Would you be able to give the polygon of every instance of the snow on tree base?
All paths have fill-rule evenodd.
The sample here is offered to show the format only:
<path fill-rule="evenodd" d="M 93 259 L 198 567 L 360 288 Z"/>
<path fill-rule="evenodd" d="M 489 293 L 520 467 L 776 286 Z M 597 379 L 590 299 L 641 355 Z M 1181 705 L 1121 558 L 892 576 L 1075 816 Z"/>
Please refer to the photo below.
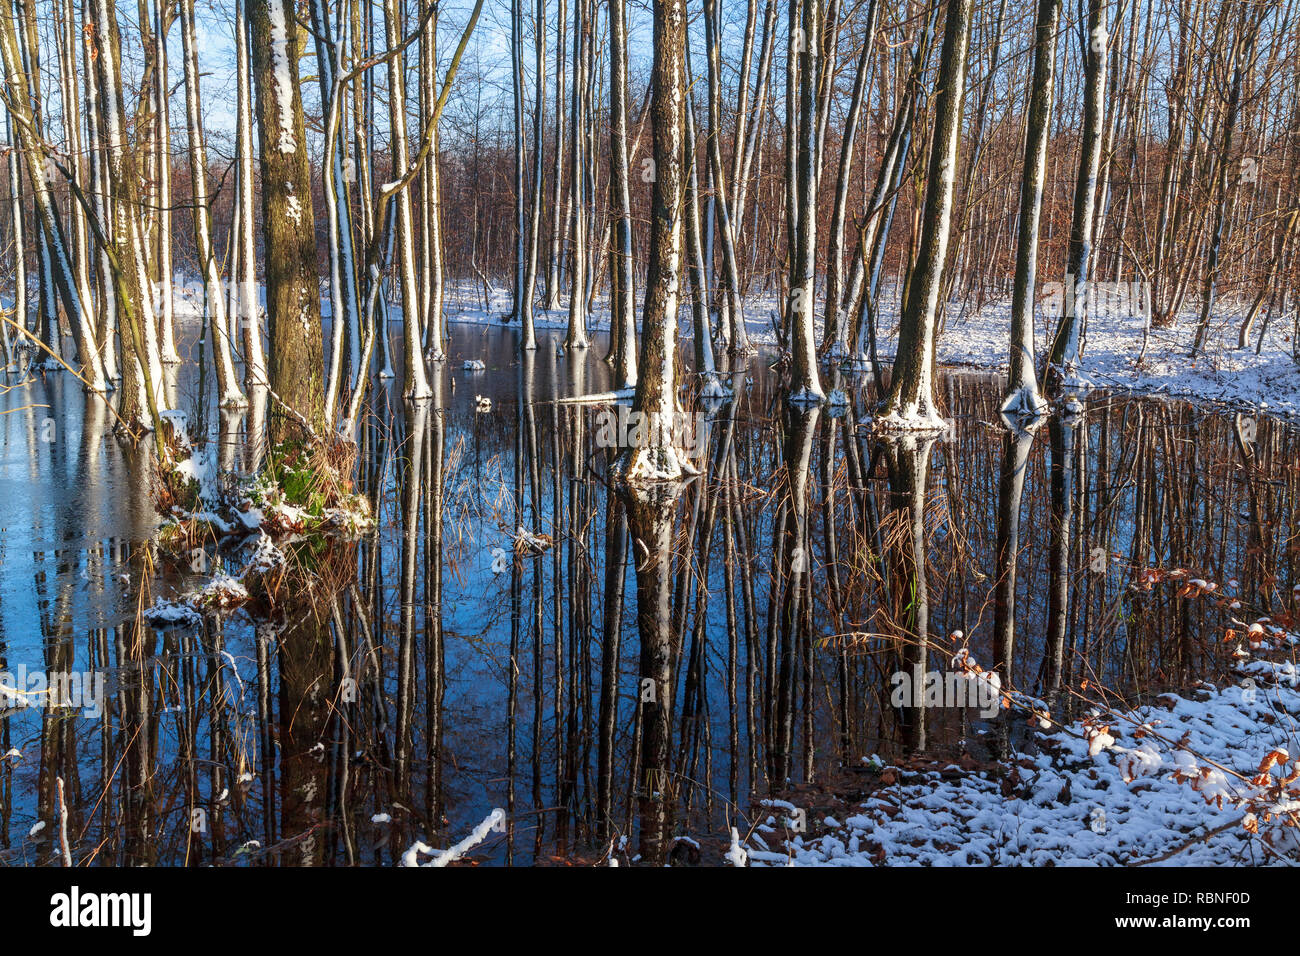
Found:
<path fill-rule="evenodd" d="M 886 413 L 875 418 L 874 423 L 875 430 L 882 432 L 906 432 L 918 434 L 939 434 L 947 431 L 949 425 L 934 410 L 908 409 L 892 409 Z"/>
<path fill-rule="evenodd" d="M 847 355 L 840 363 L 840 370 L 852 373 L 866 373 L 872 370 L 872 361 L 867 357 L 861 356 Z"/>
<path fill-rule="evenodd" d="M 700 394 L 701 399 L 728 399 L 733 397 L 732 390 L 725 386 L 717 373 L 706 374 Z"/>
<path fill-rule="evenodd" d="M 787 399 L 790 404 L 800 406 L 811 406 L 823 404 L 826 400 L 825 394 L 819 389 L 806 386 L 798 390 L 791 392 Z"/>
<path fill-rule="evenodd" d="M 1048 411 L 1048 403 L 1036 389 L 1030 386 L 1023 386 L 1007 396 L 1000 408 L 1001 414 L 1023 420 L 1040 418 L 1046 415 Z"/>
<path fill-rule="evenodd" d="M 698 470 L 691 466 L 680 451 L 671 447 L 652 447 L 638 448 L 627 452 L 615 462 L 614 471 L 620 479 L 629 484 L 678 481 L 686 474 L 697 474 Z"/>
<path fill-rule="evenodd" d="M 1080 373 L 1077 368 L 1069 367 L 1064 368 L 1053 365 L 1052 370 L 1057 376 L 1053 384 L 1056 389 L 1063 393 L 1085 393 L 1099 387 L 1092 379 Z"/>

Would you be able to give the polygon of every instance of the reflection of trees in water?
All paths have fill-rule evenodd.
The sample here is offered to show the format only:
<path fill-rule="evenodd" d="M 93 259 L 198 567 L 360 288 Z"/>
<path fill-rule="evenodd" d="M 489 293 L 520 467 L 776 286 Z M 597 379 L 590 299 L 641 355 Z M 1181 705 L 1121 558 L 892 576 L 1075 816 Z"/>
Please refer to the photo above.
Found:
<path fill-rule="evenodd" d="M 928 669 L 930 640 L 929 545 L 925 529 L 929 466 L 934 438 L 904 435 L 886 440 L 884 451 L 889 473 L 889 539 L 894 543 L 888 547 L 887 572 L 883 582 L 889 605 L 893 610 L 891 631 L 896 643 L 896 669 L 914 679 Z M 924 750 L 928 745 L 925 701 L 913 684 L 912 699 L 899 709 L 897 716 L 902 743 L 910 750 Z"/>
<path fill-rule="evenodd" d="M 597 447 L 591 408 L 553 404 L 555 394 L 603 388 L 605 370 L 593 363 L 584 376 L 545 347 L 509 373 L 505 390 L 446 370 L 434 376 L 431 403 L 379 402 L 361 432 L 360 484 L 380 517 L 373 534 L 323 551 L 300 541 L 292 557 L 317 588 L 286 577 L 274 607 L 257 606 L 204 626 L 159 631 L 116 619 L 86 632 L 80 569 L 102 576 L 115 560 L 131 562 L 133 591 L 147 576 L 150 598 L 184 583 L 177 568 L 149 569 L 146 551 L 122 539 L 97 543 L 75 559 L 5 554 L 7 570 L 21 558 L 37 571 L 43 668 L 108 669 L 109 715 L 99 723 L 41 710 L 0 717 L 0 745 L 25 749 L 25 760 L 0 762 L 0 859 L 19 853 L 36 818 L 58 830 L 57 779 L 63 778 L 75 857 L 100 862 L 389 863 L 414 840 L 449 846 L 498 805 L 508 810 L 506 832 L 492 835 L 481 852 L 522 863 L 564 850 L 595 858 L 625 835 L 646 861 L 671 858 L 677 834 L 704 835 L 749 809 L 751 797 L 827 779 L 865 755 L 915 749 L 954 754 L 968 714 L 889 706 L 888 675 L 899 668 L 946 668 L 949 632 L 962 629 L 980 663 L 999 666 L 1017 689 L 1048 697 L 1089 678 L 1123 690 L 1152 687 L 1215 667 L 1227 612 L 1163 587 L 1132 587 L 1142 568 L 1183 566 L 1224 586 L 1234 576 L 1248 610 L 1284 607 L 1296 578 L 1297 433 L 1274 424 L 1196 413 L 1184 405 L 1095 397 L 1081 418 L 1048 421 L 1046 442 L 1016 435 L 997 422 L 998 387 L 974 376 L 948 376 L 941 385 L 956 431 L 940 440 L 878 443 L 855 426 L 868 395 L 842 415 L 773 403 L 765 375 L 711 415 L 699 475 L 669 495 L 620 496 L 605 484 L 610 450 Z M 222 457 L 242 468 L 261 453 L 252 411 L 219 419 Z M 487 553 L 522 528 L 554 539 L 549 551 L 511 554 L 507 572 L 493 576 Z M 15 610 L 0 604 L 0 656 L 31 661 L 11 620 Z M 88 408 L 81 455 L 91 455 L 105 423 Z M 492 415 L 473 413 L 474 389 L 493 395 Z M 79 532 L 72 516 L 54 535 L 73 540 Z M 205 810 L 204 828 L 192 829 L 192 810 Z"/>

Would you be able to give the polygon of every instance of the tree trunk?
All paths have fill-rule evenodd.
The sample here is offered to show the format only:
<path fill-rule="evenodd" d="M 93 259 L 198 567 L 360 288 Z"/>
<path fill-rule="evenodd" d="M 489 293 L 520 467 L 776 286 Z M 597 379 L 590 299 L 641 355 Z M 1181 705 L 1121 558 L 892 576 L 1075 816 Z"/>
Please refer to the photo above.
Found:
<path fill-rule="evenodd" d="M 268 379 L 260 325 L 259 295 L 256 280 L 256 247 L 254 206 L 253 111 L 250 66 L 250 41 L 247 12 L 248 0 L 236 0 L 235 43 L 236 47 L 237 119 L 236 141 L 237 189 L 236 200 L 239 206 L 239 227 L 236 239 L 239 247 L 238 274 L 233 277 L 237 285 L 238 315 L 244 347 L 245 373 L 245 388 L 268 385 Z"/>
<path fill-rule="evenodd" d="M 616 388 L 631 388 L 637 383 L 636 346 L 636 323 L 633 280 L 633 244 L 627 133 L 627 75 L 628 43 L 625 0 L 609 0 L 610 62 L 610 192 L 614 204 L 611 226 L 614 236 L 611 276 L 611 336 L 613 340 L 610 357 Z"/>
<path fill-rule="evenodd" d="M 650 256 L 642 324 L 640 367 L 633 408 L 642 417 L 644 441 L 622 451 L 614 470 L 627 480 L 675 480 L 682 475 L 683 463 L 673 433 L 678 410 L 675 341 L 682 261 L 682 204 L 687 175 L 684 138 L 687 97 L 685 70 L 686 16 L 685 0 L 654 0 L 654 42 L 651 113 L 653 132 L 655 176 L 652 193 Z"/>
<path fill-rule="evenodd" d="M 240 389 L 234 369 L 226 310 L 226 299 L 222 292 L 220 274 L 213 248 L 211 232 L 211 211 L 208 197 L 206 148 L 202 123 L 194 0 L 180 0 L 180 9 L 186 95 L 187 123 L 195 245 L 204 280 L 204 296 L 210 334 L 209 338 L 216 374 L 219 405 L 224 408 L 238 408 L 247 406 L 247 400 Z"/>
<path fill-rule="evenodd" d="M 1084 47 L 1085 66 L 1083 124 L 1079 166 L 1076 179 L 1066 275 L 1066 285 L 1087 283 L 1091 266 L 1096 187 L 1100 166 L 1104 112 L 1104 89 L 1108 48 L 1106 0 L 1089 0 L 1088 34 Z M 1050 388 L 1066 385 L 1076 376 L 1080 358 L 1080 335 L 1087 316 L 1088 296 L 1070 296 L 1076 307 L 1062 314 L 1049 358 L 1046 377 Z"/>
<path fill-rule="evenodd" d="M 1054 91 L 1057 31 L 1060 15 L 1060 0 L 1039 0 L 1035 23 L 1034 65 L 1021 185 L 1018 247 L 1013 289 L 1009 372 L 1002 409 L 1005 414 L 1033 417 L 1043 414 L 1045 404 L 1039 394 L 1035 370 L 1034 341 L 1034 313 L 1039 235 Z"/>
<path fill-rule="evenodd" d="M 798 403 L 819 402 L 825 398 L 818 376 L 815 331 L 818 170 L 817 165 L 817 97 L 821 76 L 821 14 L 819 0 L 800 0 L 803 37 L 803 56 L 799 71 L 800 118 L 798 128 L 796 201 L 799 209 L 795 218 L 796 231 L 791 251 L 792 270 L 790 289 L 791 392 L 789 401 Z"/>
<path fill-rule="evenodd" d="M 247 8 L 259 128 L 262 193 L 262 218 L 268 322 L 270 387 L 279 399 L 320 434 L 325 428 L 322 336 L 310 172 L 298 70 L 299 50 L 298 30 L 287 0 L 250 0 Z M 282 441 L 295 434 L 293 419 L 278 408 L 271 421 L 272 441 Z"/>
<path fill-rule="evenodd" d="M 943 428 L 934 397 L 933 368 L 935 330 L 941 305 L 940 296 L 948 246 L 960 136 L 960 127 L 973 0 L 949 0 L 939 70 L 939 91 L 935 99 L 934 118 L 935 129 L 928 170 L 921 237 L 899 329 L 897 354 L 889 391 L 878 413 L 887 427 L 935 430 Z"/>
<path fill-rule="evenodd" d="M 171 138 L 167 38 L 171 22 L 162 2 L 155 0 L 154 53 L 156 116 L 155 140 L 157 188 L 157 226 L 158 318 L 161 357 L 164 363 L 177 364 L 182 361 L 176 347 L 173 308 L 171 153 Z"/>

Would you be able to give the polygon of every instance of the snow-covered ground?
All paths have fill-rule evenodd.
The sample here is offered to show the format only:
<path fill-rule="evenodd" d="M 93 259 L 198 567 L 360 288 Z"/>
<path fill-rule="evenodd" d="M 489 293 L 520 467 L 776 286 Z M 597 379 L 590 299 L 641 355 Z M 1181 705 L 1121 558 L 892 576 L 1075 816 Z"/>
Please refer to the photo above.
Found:
<path fill-rule="evenodd" d="M 1001 774 L 971 766 L 917 764 L 898 767 L 864 761 L 863 787 L 872 791 L 865 799 L 826 814 L 825 796 L 805 807 L 783 800 L 765 801 L 766 818 L 740 842 L 750 865 L 868 866 L 875 865 L 1074 865 L 1078 866 L 1295 864 L 1300 855 L 1296 812 L 1300 809 L 1296 731 L 1300 708 L 1300 674 L 1292 658 L 1298 637 L 1266 623 L 1251 631 L 1260 642 L 1239 667 L 1235 680 L 1218 687 L 1206 683 L 1188 696 L 1162 694 L 1150 705 L 1119 713 L 1105 713 L 1036 735 L 1034 751 L 1005 764 Z"/>
<path fill-rule="evenodd" d="M 1145 357 L 1139 362 L 1144 323 L 1132 314 L 1095 315 L 1089 323 L 1080 375 L 1098 387 L 1219 402 L 1290 418 L 1300 418 L 1300 367 L 1292 357 L 1293 315 L 1275 316 L 1259 355 L 1252 349 L 1235 348 L 1241 316 L 1236 309 L 1224 308 L 1214 317 L 1204 351 L 1195 362 L 1189 357 L 1196 324 L 1195 310 L 1186 311 L 1172 327 L 1151 329 Z M 938 358 L 942 364 L 1005 370 L 1009 351 L 1010 304 L 1003 300 L 971 313 L 954 302 L 938 345 Z M 483 287 L 461 284 L 447 300 L 452 321 L 503 324 L 511 304 L 509 289 L 493 287 L 485 310 Z M 755 345 L 775 343 L 771 317 L 777 308 L 775 295 L 759 295 L 746 301 L 746 326 Z M 882 305 L 880 351 L 882 358 L 892 358 L 897 326 L 896 301 L 888 296 Z M 1039 312 L 1035 333 L 1039 356 L 1047 349 L 1056 320 L 1045 307 Z M 536 311 L 537 327 L 562 328 L 567 326 L 567 311 Z M 608 329 L 609 319 L 605 298 L 597 298 L 595 312 L 588 320 L 589 329 Z M 685 339 L 691 335 L 689 307 L 682 307 L 680 332 Z"/>
<path fill-rule="evenodd" d="M 1143 322 L 1128 315 L 1097 317 L 1090 321 L 1080 373 L 1097 387 L 1192 398 L 1242 406 L 1285 417 L 1300 417 L 1300 366 L 1291 356 L 1293 316 L 1275 317 L 1259 355 L 1253 349 L 1236 349 L 1240 316 L 1233 310 L 1213 318 L 1204 351 L 1194 362 L 1190 356 L 1197 318 L 1194 312 L 1184 313 L 1176 324 L 1166 328 L 1152 328 L 1143 361 L 1138 361 L 1143 339 Z M 954 315 L 939 341 L 939 360 L 946 364 L 963 364 L 1005 369 L 1009 347 L 1009 304 L 1001 303 L 967 316 Z M 1047 348 L 1056 322 L 1040 315 L 1035 334 L 1040 356 Z"/>

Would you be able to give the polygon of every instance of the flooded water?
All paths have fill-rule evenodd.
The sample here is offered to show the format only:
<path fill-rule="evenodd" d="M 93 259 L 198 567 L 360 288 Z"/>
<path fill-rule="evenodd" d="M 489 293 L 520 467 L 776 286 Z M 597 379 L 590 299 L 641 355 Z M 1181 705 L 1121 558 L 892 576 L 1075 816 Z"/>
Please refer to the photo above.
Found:
<path fill-rule="evenodd" d="M 1084 680 L 1130 696 L 1149 696 L 1225 667 L 1233 619 L 1295 606 L 1300 434 L 1289 424 L 1165 401 L 1092 393 L 1079 414 L 1018 435 L 999 420 L 1000 378 L 949 370 L 938 386 L 952 429 L 938 440 L 879 442 L 866 427 L 875 391 L 870 376 L 839 380 L 850 407 L 795 410 L 784 405 L 775 354 L 759 353 L 733 375 L 737 400 L 706 410 L 694 433 L 700 475 L 675 492 L 628 498 L 610 488 L 602 406 L 559 404 L 555 399 L 609 388 L 602 340 L 587 354 L 560 354 L 560 333 L 542 335 L 538 352 L 520 359 L 513 330 L 453 324 L 450 362 L 433 373 L 434 402 L 414 407 L 401 401 L 401 380 L 386 383 L 360 440 L 360 484 L 379 520 L 358 540 L 286 544 L 309 582 L 269 619 L 254 606 L 157 631 L 140 623 L 139 611 L 204 579 L 150 545 L 158 525 L 143 452 L 127 451 L 111 434 L 112 416 L 63 374 L 0 394 L 0 670 L 9 675 L 73 675 L 88 689 L 78 710 L 36 693 L 0 715 L 0 863 L 55 864 L 63 799 L 72 857 L 90 864 L 391 865 L 416 841 L 447 848 L 500 807 L 505 816 L 473 853 L 482 862 L 524 864 L 624 858 L 717 859 L 732 824 L 744 829 L 761 798 L 816 786 L 851 792 L 854 772 L 869 755 L 985 760 L 995 748 L 993 725 L 973 708 L 894 706 L 892 674 L 947 667 L 959 644 L 1020 692 L 1065 701 Z M 266 395 L 240 415 L 199 408 L 195 366 L 186 365 L 172 402 L 210 425 L 226 469 L 256 468 Z M 224 547 L 202 571 L 237 570 L 244 556 Z M 543 540 L 516 547 L 519 528 Z"/>

